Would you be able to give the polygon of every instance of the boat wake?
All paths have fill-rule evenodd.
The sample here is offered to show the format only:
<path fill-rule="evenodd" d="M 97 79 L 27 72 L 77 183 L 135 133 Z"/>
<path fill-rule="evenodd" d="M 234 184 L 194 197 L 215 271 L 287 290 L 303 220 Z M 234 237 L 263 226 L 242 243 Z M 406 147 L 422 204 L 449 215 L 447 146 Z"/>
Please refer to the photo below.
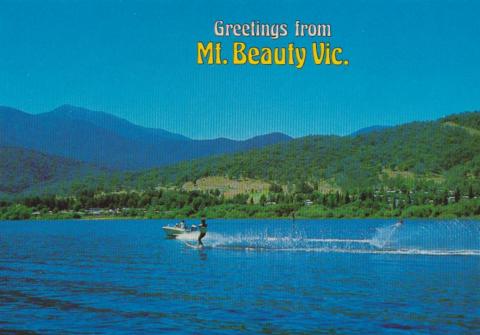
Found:
<path fill-rule="evenodd" d="M 429 250 L 421 249 L 374 249 L 332 248 L 327 247 L 321 248 L 276 248 L 276 249 L 256 247 L 248 247 L 232 246 L 218 245 L 216 248 L 227 250 L 259 251 L 297 252 L 315 253 L 339 253 L 362 254 L 380 254 L 403 255 L 415 255 L 438 256 L 480 256 L 480 250 L 472 249 L 474 250 L 445 250 L 439 249 L 437 250 L 433 249 Z"/>
<path fill-rule="evenodd" d="M 375 234 L 369 239 L 331 238 L 311 238 L 305 237 L 305 234 L 297 231 L 290 235 L 279 233 L 273 234 L 266 231 L 263 233 L 238 234 L 234 235 L 225 235 L 217 233 L 208 233 L 204 240 L 205 245 L 213 249 L 245 251 L 260 251 L 322 253 L 378 254 L 407 255 L 450 256 L 480 256 L 480 249 L 472 249 L 468 248 L 462 249 L 451 249 L 439 247 L 427 248 L 415 246 L 403 246 L 397 242 L 397 234 L 401 230 L 401 226 L 396 224 L 383 227 L 377 228 Z M 187 233 L 176 237 L 185 243 L 197 241 L 198 233 Z"/>

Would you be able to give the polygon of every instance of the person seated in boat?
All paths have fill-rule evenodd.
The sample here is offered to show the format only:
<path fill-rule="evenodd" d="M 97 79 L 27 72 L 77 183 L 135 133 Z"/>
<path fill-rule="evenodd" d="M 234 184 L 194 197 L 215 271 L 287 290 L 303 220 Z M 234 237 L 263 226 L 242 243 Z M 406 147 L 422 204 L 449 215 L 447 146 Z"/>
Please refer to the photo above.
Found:
<path fill-rule="evenodd" d="M 206 222 L 206 218 L 203 216 L 202 216 L 200 225 L 199 226 L 200 233 L 198 239 L 198 244 L 201 246 L 203 246 L 202 240 L 205 236 L 207 232 L 207 228 L 208 226 Z"/>
<path fill-rule="evenodd" d="M 184 220 L 180 220 L 182 221 L 178 223 L 174 226 L 177 228 L 184 229 L 186 229 L 186 225 Z"/>

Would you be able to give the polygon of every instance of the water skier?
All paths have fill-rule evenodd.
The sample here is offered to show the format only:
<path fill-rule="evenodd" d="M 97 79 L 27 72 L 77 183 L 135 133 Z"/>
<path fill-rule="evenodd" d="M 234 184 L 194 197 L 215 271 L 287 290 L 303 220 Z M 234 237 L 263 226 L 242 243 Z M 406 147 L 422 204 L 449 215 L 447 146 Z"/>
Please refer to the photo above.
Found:
<path fill-rule="evenodd" d="M 201 222 L 199 226 L 200 233 L 198 238 L 198 242 L 199 246 L 203 246 L 202 240 L 205 236 L 207 232 L 207 228 L 208 226 L 206 222 L 206 218 L 204 216 L 201 218 Z"/>

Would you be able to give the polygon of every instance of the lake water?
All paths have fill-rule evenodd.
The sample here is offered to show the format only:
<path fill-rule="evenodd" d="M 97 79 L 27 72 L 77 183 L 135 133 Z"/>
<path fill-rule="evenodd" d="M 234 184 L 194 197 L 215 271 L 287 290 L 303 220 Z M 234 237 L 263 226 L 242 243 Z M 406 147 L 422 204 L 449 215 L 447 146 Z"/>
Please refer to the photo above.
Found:
<path fill-rule="evenodd" d="M 412 220 L 399 227 L 391 220 L 241 220 L 209 220 L 209 230 L 202 250 L 189 247 L 186 243 L 195 240 L 196 234 L 185 235 L 181 240 L 165 239 L 161 226 L 174 220 L 109 220 L 105 221 L 42 221 L 0 222 L 0 333 L 55 334 L 158 334 L 162 333 L 203 334 L 479 334 L 480 327 L 480 220 L 455 221 Z"/>

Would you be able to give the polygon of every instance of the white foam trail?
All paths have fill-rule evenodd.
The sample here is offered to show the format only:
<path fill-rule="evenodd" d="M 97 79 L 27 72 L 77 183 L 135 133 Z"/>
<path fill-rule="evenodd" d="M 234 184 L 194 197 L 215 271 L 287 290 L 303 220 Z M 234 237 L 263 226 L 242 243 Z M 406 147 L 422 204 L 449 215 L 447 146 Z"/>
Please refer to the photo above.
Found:
<path fill-rule="evenodd" d="M 223 236 L 222 234 L 214 233 L 210 233 L 210 232 L 204 237 L 203 241 L 213 242 L 217 242 L 224 241 L 222 242 L 232 241 L 231 238 Z M 197 240 L 199 236 L 199 232 L 195 232 L 190 232 L 181 234 L 176 236 L 177 241 L 178 240 L 185 241 L 197 241 Z M 234 238 L 234 240 L 239 240 L 238 238 Z"/>
<path fill-rule="evenodd" d="M 372 240 L 368 239 L 351 239 L 329 238 L 308 238 L 284 236 L 274 237 L 276 236 L 254 235 L 248 235 L 240 234 L 224 236 L 224 235 L 216 233 L 208 233 L 205 237 L 203 241 L 213 247 L 229 247 L 239 249 L 249 248 L 258 249 L 273 249 L 292 248 L 299 247 L 313 243 L 332 243 L 355 244 L 361 244 L 372 245 Z M 198 237 L 198 232 L 192 232 L 179 235 L 175 238 L 182 241 L 196 241 Z"/>
<path fill-rule="evenodd" d="M 240 233 L 233 235 L 225 235 L 209 232 L 205 237 L 204 242 L 207 247 L 226 250 L 247 251 L 272 251 L 295 252 L 341 253 L 358 254 L 380 254 L 403 255 L 449 256 L 480 256 L 480 249 L 475 249 L 447 248 L 443 249 L 434 246 L 424 249 L 416 247 L 400 247 L 395 234 L 401 229 L 401 225 L 397 224 L 393 224 L 385 227 L 377 228 L 375 235 L 370 239 L 326 238 L 305 238 L 302 234 L 284 235 L 281 232 L 270 234 L 267 230 L 263 233 L 254 232 L 246 233 Z M 196 242 L 199 232 L 192 232 L 177 236 L 177 239 L 183 242 Z"/>
<path fill-rule="evenodd" d="M 369 243 L 378 248 L 382 248 L 389 244 L 392 240 L 392 238 L 397 230 L 402 226 L 398 223 L 392 225 L 385 227 L 378 228 L 376 229 L 376 233 L 370 241 L 371 242 Z"/>
<path fill-rule="evenodd" d="M 380 254 L 403 255 L 414 255 L 437 256 L 480 256 L 480 250 L 472 249 L 474 250 L 434 250 L 412 249 L 381 250 L 377 249 L 349 249 L 327 248 L 282 248 L 274 249 L 258 247 L 259 248 L 252 247 L 230 246 L 215 246 L 219 249 L 230 250 L 253 251 L 270 251 L 293 252 L 306 252 L 329 253 L 338 253 L 361 254 Z"/>
<path fill-rule="evenodd" d="M 381 254 L 404 255 L 415 255 L 438 256 L 480 256 L 480 250 L 442 250 L 412 249 L 407 249 L 385 250 L 371 249 L 373 250 L 363 249 L 318 249 L 312 248 L 308 251 L 307 248 L 304 250 L 299 250 L 297 251 L 330 252 L 342 253 L 363 254 Z"/>
<path fill-rule="evenodd" d="M 311 239 L 304 239 L 304 241 L 311 242 L 323 242 L 330 243 L 354 243 L 367 244 L 371 244 L 373 240 L 369 239 L 337 239 L 333 238 L 329 239 L 313 238 Z"/>

